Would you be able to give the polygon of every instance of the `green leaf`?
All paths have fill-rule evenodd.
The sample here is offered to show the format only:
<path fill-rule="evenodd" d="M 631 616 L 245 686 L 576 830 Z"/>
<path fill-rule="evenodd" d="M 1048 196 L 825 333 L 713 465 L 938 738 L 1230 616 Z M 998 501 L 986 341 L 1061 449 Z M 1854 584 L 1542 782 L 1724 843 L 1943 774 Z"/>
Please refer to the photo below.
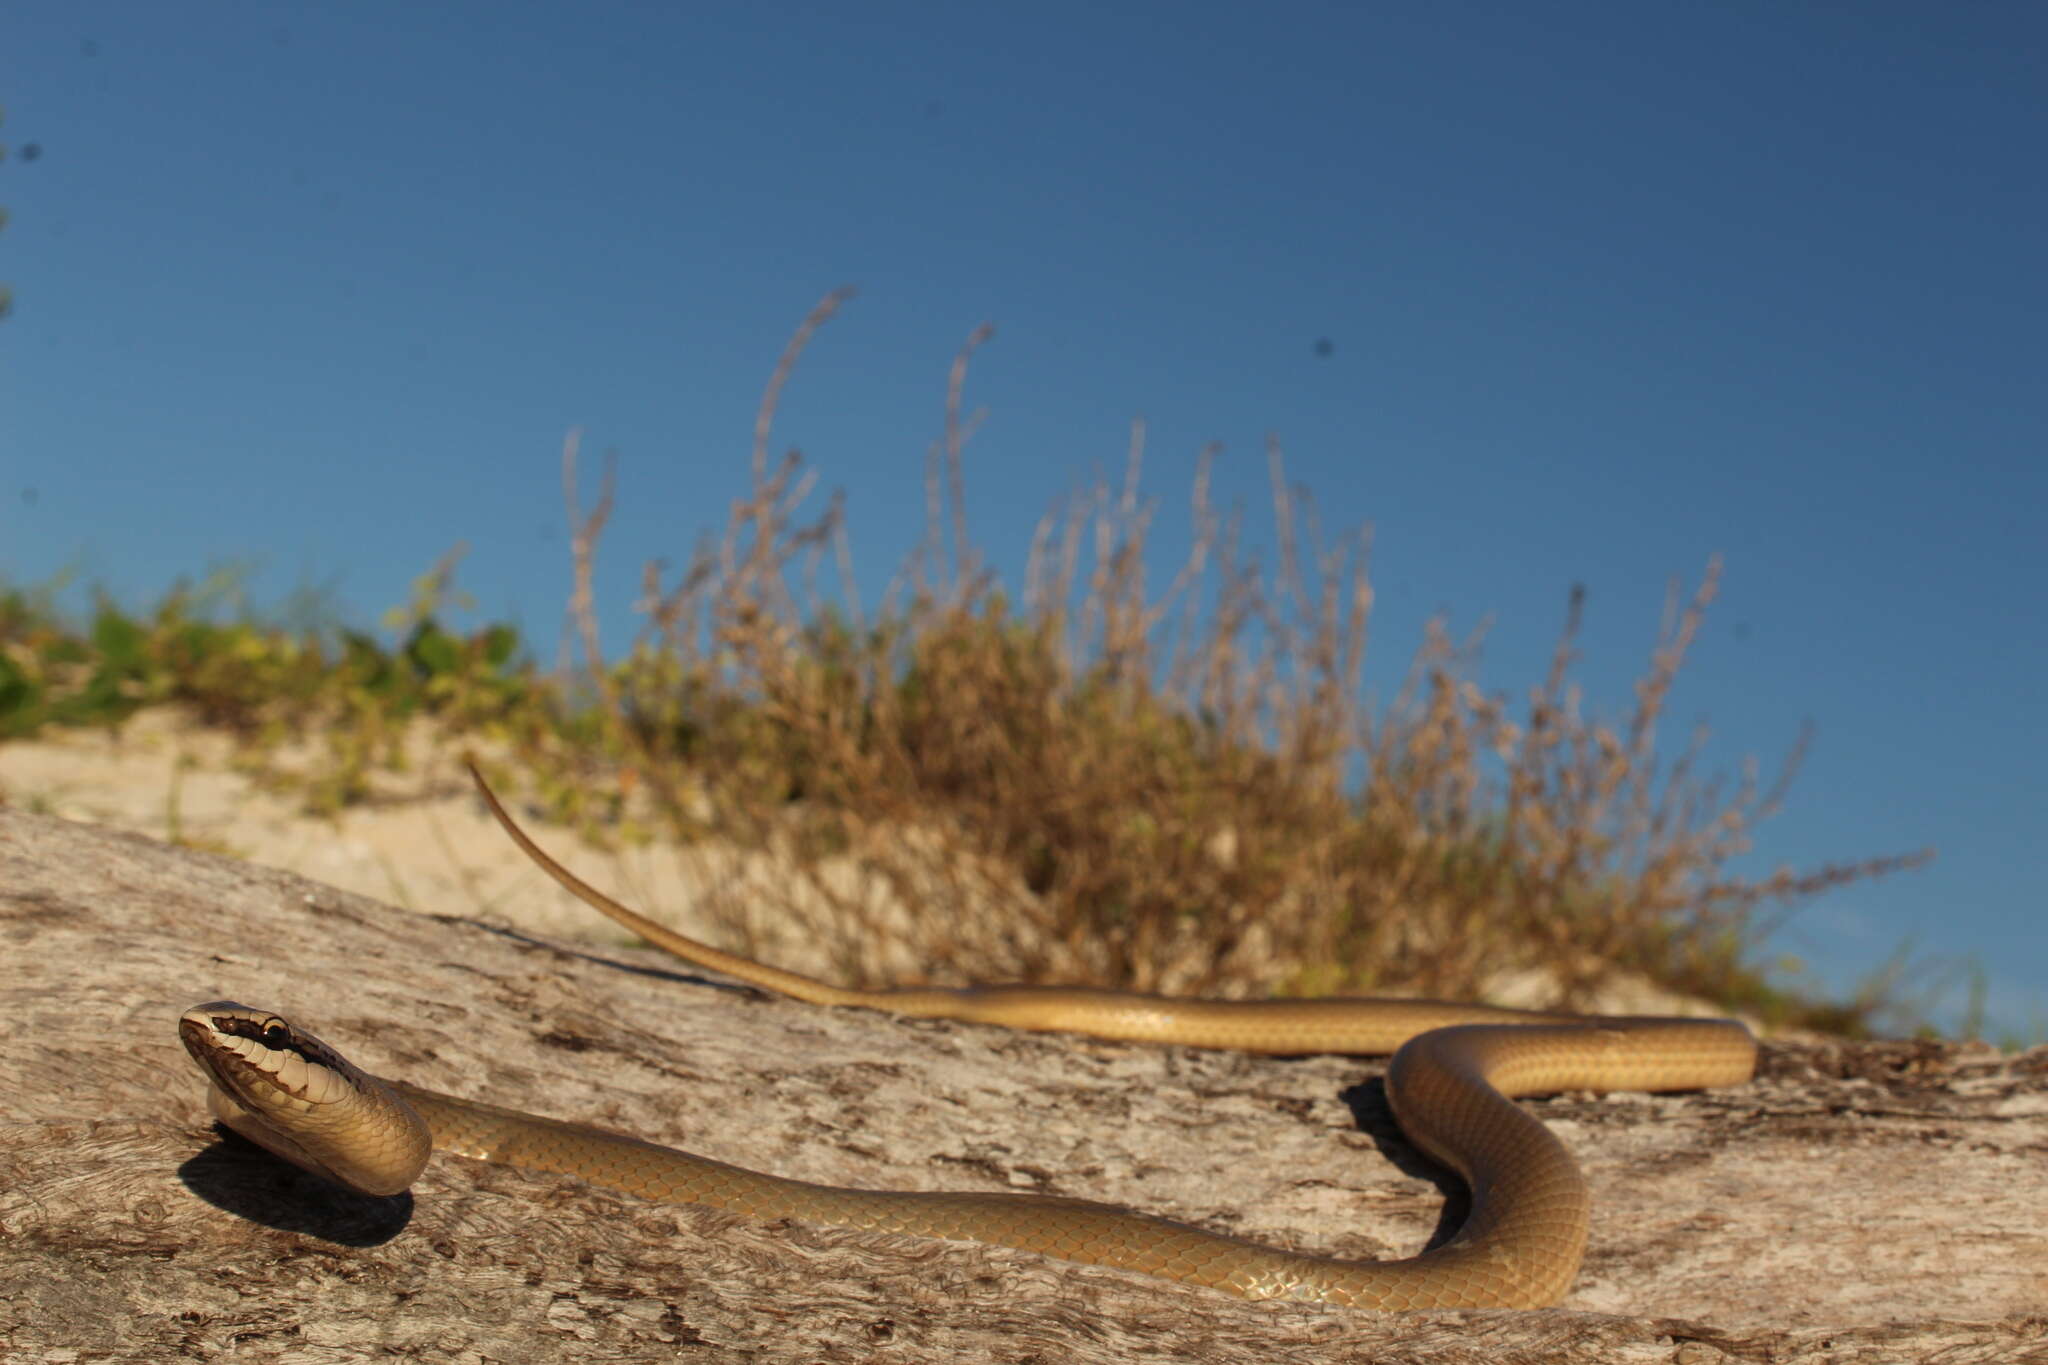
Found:
<path fill-rule="evenodd" d="M 484 659 L 494 669 L 502 671 L 515 654 L 519 645 L 518 631 L 510 625 L 500 624 L 489 627 L 483 634 Z"/>
<path fill-rule="evenodd" d="M 417 627 L 407 644 L 405 652 L 418 672 L 428 677 L 446 677 L 456 674 L 461 667 L 462 651 L 457 642 L 437 625 L 427 622 Z"/>
<path fill-rule="evenodd" d="M 93 643 L 102 657 L 102 670 L 125 676 L 140 676 L 147 668 L 146 635 L 132 620 L 104 603 L 96 615 L 93 632 Z"/>

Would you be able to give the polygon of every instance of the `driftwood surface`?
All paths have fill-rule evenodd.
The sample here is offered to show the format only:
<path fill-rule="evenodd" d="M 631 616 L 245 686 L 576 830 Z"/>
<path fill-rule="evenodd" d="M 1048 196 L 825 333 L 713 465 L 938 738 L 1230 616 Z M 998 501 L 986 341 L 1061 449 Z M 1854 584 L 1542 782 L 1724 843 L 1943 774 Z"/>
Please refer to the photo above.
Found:
<path fill-rule="evenodd" d="M 1371 1059 L 1277 1060 L 916 1021 L 768 999 L 642 951 L 576 951 L 467 919 L 413 914 L 290 875 L 103 829 L 0 809 L 0 1360 L 453 1360 L 1076 1361 L 2048 1361 L 2048 1048 L 2012 1057 L 1981 1047 L 1929 1043 L 1773 1044 L 1753 1085 L 1686 1096 L 1568 1096 L 1531 1103 L 1585 1165 L 1596 1192 L 1592 1244 L 1574 1291 L 1559 1309 L 1397 1315 L 1259 1302 L 996 1247 L 928 1241 L 656 1205 L 556 1177 L 438 1156 L 411 1194 L 383 1201 L 348 1195 L 213 1130 L 172 1023 L 187 1005 L 222 997 L 288 1012 L 374 1071 L 811 1180 L 878 1187 L 1031 1190 L 1113 1201 L 1292 1247 L 1360 1257 L 1408 1256 L 1452 1228 L 1460 1191 L 1400 1139 Z"/>

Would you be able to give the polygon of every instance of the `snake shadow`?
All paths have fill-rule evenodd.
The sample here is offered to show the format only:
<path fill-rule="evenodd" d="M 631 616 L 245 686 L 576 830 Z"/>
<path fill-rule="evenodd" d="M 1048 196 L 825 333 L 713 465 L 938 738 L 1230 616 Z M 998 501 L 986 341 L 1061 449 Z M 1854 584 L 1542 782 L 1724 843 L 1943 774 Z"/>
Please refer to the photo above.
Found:
<path fill-rule="evenodd" d="M 1387 1095 L 1383 1078 L 1376 1077 L 1341 1091 L 1339 1098 L 1349 1107 L 1359 1130 L 1371 1138 L 1382 1156 L 1405 1175 L 1432 1182 L 1444 1197 L 1438 1221 L 1422 1251 L 1433 1250 L 1449 1241 L 1465 1223 L 1471 1208 L 1470 1190 L 1458 1175 L 1434 1162 L 1410 1143 L 1396 1121 Z"/>
<path fill-rule="evenodd" d="M 414 1200 L 409 1192 L 384 1198 L 351 1193 L 287 1162 L 216 1123 L 217 1141 L 182 1163 L 177 1172 L 182 1182 L 198 1197 L 224 1211 L 262 1225 L 348 1247 L 373 1247 L 392 1240 L 410 1224 Z"/>
<path fill-rule="evenodd" d="M 706 974 L 685 964 L 666 967 L 626 961 L 525 932 L 513 927 L 494 924 L 464 916 L 438 914 L 431 917 L 445 924 L 480 931 L 524 948 L 547 951 L 563 958 L 578 960 L 632 975 L 708 988 L 744 998 L 769 1000 L 778 998 L 773 993 L 754 986 Z"/>

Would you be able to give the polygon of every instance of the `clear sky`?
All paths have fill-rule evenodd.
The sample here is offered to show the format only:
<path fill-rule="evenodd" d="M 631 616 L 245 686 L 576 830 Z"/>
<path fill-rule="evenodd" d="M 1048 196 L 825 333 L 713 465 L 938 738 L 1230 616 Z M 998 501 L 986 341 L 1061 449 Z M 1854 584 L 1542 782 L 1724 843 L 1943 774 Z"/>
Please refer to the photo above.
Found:
<path fill-rule="evenodd" d="M 17 300 L 0 333 L 0 573 L 21 582 L 73 565 L 138 601 L 221 560 L 255 560 L 259 601 L 323 581 L 366 623 L 458 539 L 473 547 L 460 575 L 488 615 L 518 618 L 550 658 L 568 585 L 557 458 L 567 428 L 620 455 L 621 499 L 598 582 L 611 641 L 625 640 L 641 562 L 682 557 L 744 486 L 753 409 L 789 329 L 833 285 L 863 291 L 806 353 L 777 427 L 848 499 L 861 580 L 878 589 L 920 535 L 922 454 L 940 426 L 946 364 L 976 323 L 995 322 L 968 394 L 990 412 L 967 461 L 971 530 L 1013 583 L 1039 512 L 1095 470 L 1119 468 L 1132 418 L 1149 422 L 1148 483 L 1173 550 L 1198 448 L 1223 442 L 1217 487 L 1261 523 L 1268 432 L 1332 525 L 1375 525 L 1375 684 L 1391 687 L 1435 610 L 1462 629 L 1493 619 L 1482 680 L 1518 692 L 1538 679 L 1574 581 L 1590 590 L 1582 676 L 1592 709 L 1622 711 L 1655 637 L 1665 585 L 1726 554 L 1726 588 L 1676 693 L 1667 746 L 1704 717 L 1721 766 L 1780 756 L 1809 717 L 1818 746 L 1745 872 L 1937 846 L 1931 868 L 1822 898 L 1776 940 L 1840 983 L 1899 946 L 1982 965 L 2003 1027 L 2048 1031 L 2048 861 L 2043 858 L 2048 318 L 2048 9 L 2032 4 L 875 5 L 20 2 L 0 13 L 0 100 L 7 108 L 0 271 Z"/>

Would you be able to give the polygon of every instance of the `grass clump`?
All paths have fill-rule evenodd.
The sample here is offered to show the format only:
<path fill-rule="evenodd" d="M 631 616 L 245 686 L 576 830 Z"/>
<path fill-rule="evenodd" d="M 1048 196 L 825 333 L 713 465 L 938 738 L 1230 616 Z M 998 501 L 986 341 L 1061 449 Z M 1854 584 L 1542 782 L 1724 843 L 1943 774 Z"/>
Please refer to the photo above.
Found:
<path fill-rule="evenodd" d="M 1716 591 L 1718 562 L 1671 612 L 1627 717 L 1588 719 L 1569 675 L 1584 597 L 1574 589 L 1551 668 L 1519 715 L 1468 677 L 1468 655 L 1433 624 L 1394 703 L 1375 713 L 1361 688 L 1372 596 L 1362 533 L 1325 543 L 1271 448 L 1275 563 L 1267 570 L 1244 550 L 1239 519 L 1210 505 L 1206 452 L 1192 490 L 1193 544 L 1163 592 L 1148 589 L 1145 547 L 1155 508 L 1140 496 L 1141 428 L 1120 489 L 1099 482 L 1040 523 L 1019 603 L 986 571 L 964 532 L 962 389 L 978 330 L 952 366 L 943 435 L 926 467 L 927 538 L 871 615 L 853 587 L 845 518 L 836 500 L 810 522 L 796 515 L 812 483 L 793 454 L 771 469 L 767 441 L 778 396 L 806 340 L 843 300 L 832 295 L 797 332 L 769 384 L 756 426 L 753 493 L 667 590 L 651 565 L 644 579 L 645 630 L 617 665 L 603 665 L 587 588 L 612 481 L 587 519 L 571 507 L 579 630 L 608 731 L 679 837 L 778 850 L 799 870 L 804 890 L 765 907 L 753 890 L 713 905 L 730 937 L 754 947 L 762 925 L 793 922 L 854 979 L 1060 980 L 1222 995 L 1372 990 L 1468 997 L 1535 970 L 1559 1003 L 1580 1004 L 1621 971 L 1788 1021 L 1860 1028 L 1881 1004 L 1823 1007 L 1775 989 L 1752 959 L 1765 919 L 1827 889 L 1922 862 L 1920 853 L 1740 879 L 1723 870 L 1780 802 L 1805 742 L 1768 786 L 1750 770 L 1730 789 L 1693 780 L 1703 732 L 1676 761 L 1660 764 L 1654 741 L 1665 700 Z M 841 568 L 837 595 L 819 594 L 819 567 L 829 555 Z"/>
<path fill-rule="evenodd" d="M 1928 854 L 1880 857 L 1743 880 L 1725 870 L 1783 798 L 1805 740 L 1768 784 L 1751 767 L 1731 785 L 1695 779 L 1703 733 L 1673 759 L 1656 752 L 1666 698 L 1717 590 L 1718 561 L 1672 607 L 1625 716 L 1589 717 L 1570 672 L 1585 599 L 1572 590 L 1550 668 L 1519 707 L 1481 688 L 1441 622 L 1432 623 L 1393 702 L 1375 709 L 1362 687 L 1372 593 L 1362 532 L 1327 541 L 1271 448 L 1273 559 L 1268 567 L 1247 550 L 1240 517 L 1211 505 L 1206 452 L 1191 490 L 1191 550 L 1161 591 L 1148 584 L 1146 547 L 1156 506 L 1139 495 L 1144 433 L 1136 429 L 1121 487 L 1098 480 L 1040 523 L 1019 596 L 1006 591 L 966 538 L 961 454 L 976 420 L 962 413 L 968 360 L 990 331 L 973 334 L 951 368 L 944 429 L 926 464 L 927 535 L 881 603 L 868 606 L 853 585 L 843 504 L 800 517 L 815 482 L 796 456 L 768 459 L 776 403 L 805 345 L 847 297 L 836 292 L 806 318 L 772 375 L 755 427 L 751 492 L 670 584 L 658 564 L 643 573 L 639 638 L 615 657 L 600 646 L 593 567 L 615 487 L 608 469 L 594 510 L 577 507 L 574 435 L 563 456 L 572 545 L 571 615 L 583 660 L 576 676 L 543 673 L 505 625 L 461 635 L 440 624 L 453 600 L 453 556 L 421 581 L 388 646 L 365 634 L 205 622 L 181 589 L 144 617 L 100 603 L 89 630 L 69 629 L 34 594 L 0 593 L 0 736 L 57 724 L 116 724 L 139 705 L 173 701 L 240 737 L 260 768 L 289 736 L 314 737 L 323 757 L 297 778 L 323 809 L 362 799 L 372 769 L 408 762 L 404 733 L 424 718 L 441 745 L 491 739 L 498 772 L 587 829 L 652 826 L 683 845 L 774 854 L 785 874 L 715 887 L 707 912 L 743 951 L 800 937 L 851 981 L 1067 981 L 1224 996 L 1372 992 L 1481 997 L 1533 972 L 1544 1003 L 1583 1004 L 1624 974 L 1787 1023 L 1860 1033 L 1897 1001 L 1881 990 L 1833 1003 L 1774 981 L 1755 958 L 1774 918 L 1822 891 L 1917 864 Z M 819 589 L 829 559 L 839 586 Z"/>

